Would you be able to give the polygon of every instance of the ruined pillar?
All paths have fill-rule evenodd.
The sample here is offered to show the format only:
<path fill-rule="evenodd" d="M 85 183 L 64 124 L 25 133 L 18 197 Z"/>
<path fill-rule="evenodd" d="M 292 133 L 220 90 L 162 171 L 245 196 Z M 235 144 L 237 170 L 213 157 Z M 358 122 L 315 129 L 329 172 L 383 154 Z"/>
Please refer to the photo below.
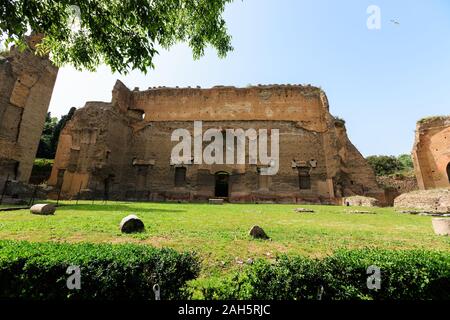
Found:
<path fill-rule="evenodd" d="M 48 58 L 35 55 L 36 44 L 42 39 L 42 35 L 31 35 L 27 40 L 29 48 L 23 51 L 15 47 L 0 56 L 0 177 L 8 177 L 24 182 L 28 182 L 32 169 L 42 131 L 58 72 L 58 68 L 52 64 Z"/>

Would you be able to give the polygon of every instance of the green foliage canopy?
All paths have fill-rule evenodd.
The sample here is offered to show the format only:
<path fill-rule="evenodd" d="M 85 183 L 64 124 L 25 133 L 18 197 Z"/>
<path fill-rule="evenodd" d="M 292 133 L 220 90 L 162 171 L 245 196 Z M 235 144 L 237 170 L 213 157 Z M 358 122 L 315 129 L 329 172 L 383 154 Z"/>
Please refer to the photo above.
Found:
<path fill-rule="evenodd" d="M 398 160 L 399 160 L 403 167 L 403 168 L 408 169 L 413 169 L 413 163 L 411 155 L 405 154 L 401 154 L 403 155 L 398 156 Z"/>
<path fill-rule="evenodd" d="M 60 120 L 55 117 L 51 117 L 51 112 L 47 113 L 46 121 L 45 122 L 43 132 L 39 144 L 37 154 L 37 158 L 50 159 L 54 159 L 56 152 L 60 134 L 61 131 L 64 127 L 67 121 L 71 119 L 73 115 L 77 108 L 72 107 L 69 111 L 67 115 L 62 116 Z"/>
<path fill-rule="evenodd" d="M 37 157 L 40 158 L 44 158 L 51 159 L 52 157 L 53 149 L 51 145 L 51 140 L 53 135 L 54 129 L 58 122 L 58 119 L 55 117 L 51 117 L 51 113 L 49 112 L 48 111 L 46 118 L 43 130 L 39 144 L 37 153 Z"/>
<path fill-rule="evenodd" d="M 25 0 L 4 0 L 0 6 L 0 34 L 4 35 L 7 44 L 14 43 L 23 47 L 25 36 L 31 31 L 46 35 L 38 47 L 38 52 L 42 54 L 50 53 L 52 59 L 57 65 L 70 64 L 76 68 L 94 71 L 99 64 L 103 63 L 109 66 L 113 72 L 125 73 L 132 68 L 145 72 L 150 68 L 154 68 L 153 59 L 158 53 L 157 46 L 167 49 L 179 42 L 187 42 L 193 52 L 194 59 L 204 55 L 205 48 L 209 45 L 216 49 L 220 57 L 224 57 L 232 49 L 230 36 L 227 32 L 226 24 L 222 16 L 226 4 L 233 0 L 126 0 L 63 0 L 59 1 Z"/>
<path fill-rule="evenodd" d="M 389 175 L 397 173 L 407 172 L 413 170 L 413 165 L 411 156 L 407 154 L 403 154 L 397 157 L 393 156 L 380 155 L 378 156 L 370 156 L 366 158 L 366 159 L 373 169 L 376 175 L 379 176 Z"/>

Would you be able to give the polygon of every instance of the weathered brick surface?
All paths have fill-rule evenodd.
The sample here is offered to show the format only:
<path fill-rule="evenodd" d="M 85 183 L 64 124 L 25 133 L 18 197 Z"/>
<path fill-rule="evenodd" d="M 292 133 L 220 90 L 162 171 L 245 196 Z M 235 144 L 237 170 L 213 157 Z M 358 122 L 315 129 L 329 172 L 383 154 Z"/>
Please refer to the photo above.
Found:
<path fill-rule="evenodd" d="M 35 44 L 40 41 L 41 36 L 35 34 L 27 39 L 31 48 L 22 52 L 13 47 L 5 57 L 0 58 L 0 180 L 4 180 L 8 176 L 12 179 L 16 179 L 22 182 L 28 182 L 48 109 L 58 70 L 46 57 L 38 57 L 34 53 Z"/>
<path fill-rule="evenodd" d="M 372 170 L 358 151 L 349 140 L 343 123 L 335 120 L 329 112 L 327 98 L 322 90 L 309 86 L 258 86 L 245 88 L 215 87 L 210 89 L 176 88 L 154 88 L 143 91 L 129 91 L 119 80 L 114 87 L 111 103 L 89 102 L 75 113 L 62 132 L 53 170 L 48 184 L 62 188 L 63 197 L 73 197 L 80 191 L 84 197 L 104 197 L 126 199 L 181 201 L 205 201 L 218 196 L 216 190 L 216 172 L 228 172 L 228 199 L 233 202 L 290 203 L 296 202 L 337 203 L 339 198 L 358 194 L 378 197 L 383 200 L 383 191 L 378 187 Z M 237 165 L 185 165 L 185 169 L 179 169 L 170 163 L 171 150 L 178 142 L 171 142 L 171 133 L 178 128 L 187 129 L 193 137 L 194 120 L 203 120 L 203 132 L 210 128 L 225 129 L 280 129 L 280 165 L 278 174 L 271 176 L 263 176 L 258 173 L 258 165 Z M 310 185 L 305 189 L 299 188 L 299 167 L 303 167 L 310 175 Z M 181 170 L 186 172 L 185 178 L 177 182 L 176 176 Z"/>
<path fill-rule="evenodd" d="M 450 213 L 450 190 L 446 189 L 434 189 L 432 190 L 420 190 L 407 193 L 401 195 L 395 199 L 394 207 L 401 209 L 419 209 L 429 211 L 431 212 Z"/>
<path fill-rule="evenodd" d="M 418 189 L 417 179 L 413 176 L 405 176 L 399 175 L 397 176 L 378 176 L 377 181 L 380 186 L 392 189 L 397 191 L 398 195 L 409 192 L 414 191 Z"/>
<path fill-rule="evenodd" d="M 415 172 L 419 188 L 425 190 L 439 188 L 450 188 L 450 116 L 445 117 L 434 117 L 422 120 L 417 123 L 414 147 L 412 152 Z"/>

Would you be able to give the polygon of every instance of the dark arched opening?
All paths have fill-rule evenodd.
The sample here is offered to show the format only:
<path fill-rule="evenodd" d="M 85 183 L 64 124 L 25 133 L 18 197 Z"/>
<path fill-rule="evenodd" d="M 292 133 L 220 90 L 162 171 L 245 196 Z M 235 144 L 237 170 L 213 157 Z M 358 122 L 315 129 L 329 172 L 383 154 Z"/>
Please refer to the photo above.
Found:
<path fill-rule="evenodd" d="M 300 190 L 307 190 L 311 189 L 311 181 L 310 172 L 309 168 L 298 168 L 299 186 Z"/>
<path fill-rule="evenodd" d="M 447 174 L 447 178 L 448 178 L 450 184 L 450 162 L 449 162 L 446 169 Z"/>
<path fill-rule="evenodd" d="M 219 197 L 221 198 L 230 196 L 229 195 L 229 174 L 226 172 L 220 171 L 222 172 L 217 172 L 215 175 L 215 197 Z"/>
<path fill-rule="evenodd" d="M 109 200 L 110 196 L 110 192 L 111 190 L 114 177 L 114 175 L 108 175 L 108 177 L 103 180 L 104 187 L 104 191 L 103 200 L 105 201 Z"/>

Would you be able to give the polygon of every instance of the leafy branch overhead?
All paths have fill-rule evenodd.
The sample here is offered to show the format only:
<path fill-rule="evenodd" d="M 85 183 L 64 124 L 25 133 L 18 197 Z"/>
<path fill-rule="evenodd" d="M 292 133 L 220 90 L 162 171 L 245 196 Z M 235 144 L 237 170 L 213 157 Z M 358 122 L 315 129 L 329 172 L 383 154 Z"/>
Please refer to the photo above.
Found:
<path fill-rule="evenodd" d="M 192 50 L 194 58 L 198 58 L 204 54 L 205 48 L 209 45 L 216 49 L 219 56 L 223 57 L 233 49 L 223 16 L 225 5 L 233 0 L 63 0 L 59 1 L 45 0 L 4 0 L 0 6 L 0 32 L 6 39 L 6 44 L 13 43 L 23 47 L 25 36 L 32 30 L 37 33 L 41 33 L 46 36 L 38 46 L 38 52 L 42 54 L 50 53 L 52 61 L 58 65 L 71 64 L 76 68 L 94 71 L 100 63 L 108 64 L 113 72 L 125 73 L 135 68 L 145 73 L 149 68 L 154 68 L 153 59 L 158 54 L 157 47 L 167 49 L 179 42 L 186 42 Z"/>

